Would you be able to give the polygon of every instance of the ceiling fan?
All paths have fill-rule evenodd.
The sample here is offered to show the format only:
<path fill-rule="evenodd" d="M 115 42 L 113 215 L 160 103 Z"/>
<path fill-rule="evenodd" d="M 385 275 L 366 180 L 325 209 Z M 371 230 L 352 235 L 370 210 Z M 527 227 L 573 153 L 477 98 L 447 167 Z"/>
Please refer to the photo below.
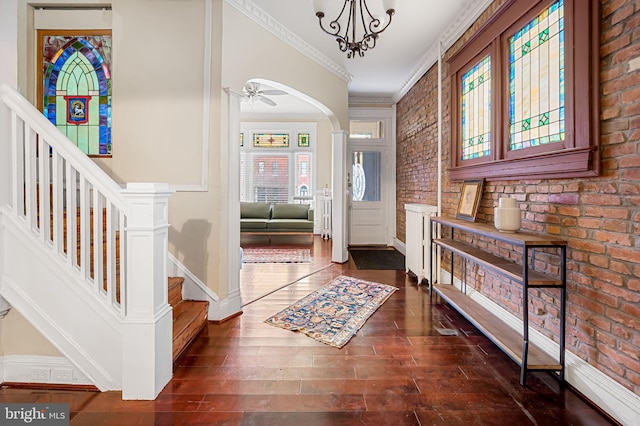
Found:
<path fill-rule="evenodd" d="M 287 92 L 280 90 L 275 89 L 269 90 L 260 90 L 260 83 L 249 82 L 244 85 L 243 91 L 244 95 L 250 102 L 257 101 L 263 102 L 268 105 L 276 107 L 277 103 L 264 95 L 286 95 Z"/>

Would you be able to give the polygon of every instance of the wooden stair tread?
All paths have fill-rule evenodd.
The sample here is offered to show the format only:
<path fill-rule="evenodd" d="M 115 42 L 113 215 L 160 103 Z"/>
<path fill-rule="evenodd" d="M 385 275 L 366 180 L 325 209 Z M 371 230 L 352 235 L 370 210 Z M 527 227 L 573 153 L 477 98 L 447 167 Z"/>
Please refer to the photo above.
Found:
<path fill-rule="evenodd" d="M 185 349 L 206 326 L 208 322 L 208 301 L 182 301 L 173 307 L 173 359 L 176 360 Z"/>
<path fill-rule="evenodd" d="M 184 277 L 168 277 L 168 302 L 173 308 L 173 325 L 172 348 L 174 363 L 187 347 L 206 326 L 208 322 L 208 301 L 191 301 L 182 299 L 182 289 L 184 281 Z M 89 226 L 88 230 L 91 249 L 89 256 L 89 265 L 92 277 L 94 265 L 94 235 L 93 231 L 94 223 L 94 208 L 89 210 L 88 218 Z M 120 260 L 120 233 L 116 231 L 115 239 L 116 263 L 116 299 L 120 302 L 120 270 L 119 266 Z M 76 261 L 80 266 L 82 240 L 80 235 L 82 216 L 79 207 L 76 211 L 75 225 L 77 237 L 76 246 L 77 254 Z M 64 236 L 64 251 L 67 252 L 67 238 L 68 212 L 64 209 L 62 219 L 62 232 Z M 102 245 L 103 249 L 104 267 L 103 275 L 105 291 L 106 285 L 107 267 L 106 263 L 107 249 L 107 241 L 103 240 Z M 107 229 L 107 216 L 106 209 L 102 209 L 102 222 L 103 234 Z M 50 210 L 50 230 L 54 232 L 53 213 L 51 205 Z M 36 220 L 40 221 L 40 209 L 37 208 L 38 216 Z"/>
<path fill-rule="evenodd" d="M 432 289 L 499 347 L 512 359 L 522 366 L 522 351 L 523 343 L 521 334 L 510 327 L 488 310 L 480 305 L 451 285 L 441 285 L 435 284 Z M 529 346 L 527 368 L 533 370 L 562 370 L 562 365 L 557 360 L 530 342 Z"/>
<path fill-rule="evenodd" d="M 181 277 L 169 277 L 168 282 L 168 302 L 171 306 L 175 306 L 182 301 L 182 285 L 185 279 Z"/>

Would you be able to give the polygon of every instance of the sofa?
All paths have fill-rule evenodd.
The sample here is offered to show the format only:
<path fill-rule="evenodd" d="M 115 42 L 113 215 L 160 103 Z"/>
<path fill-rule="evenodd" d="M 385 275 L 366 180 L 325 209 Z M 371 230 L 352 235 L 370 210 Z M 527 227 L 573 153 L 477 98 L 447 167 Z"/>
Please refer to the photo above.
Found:
<path fill-rule="evenodd" d="M 307 204 L 279 203 L 241 202 L 240 215 L 240 226 L 241 234 L 284 235 L 291 235 L 306 234 L 311 235 L 313 241 L 314 223 L 314 210 Z"/>

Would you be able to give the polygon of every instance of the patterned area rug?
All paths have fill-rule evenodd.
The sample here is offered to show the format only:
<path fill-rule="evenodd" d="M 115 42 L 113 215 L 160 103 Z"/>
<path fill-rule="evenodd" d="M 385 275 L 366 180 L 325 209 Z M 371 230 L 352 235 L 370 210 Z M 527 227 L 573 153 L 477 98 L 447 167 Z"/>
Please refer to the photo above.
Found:
<path fill-rule="evenodd" d="M 262 248 L 244 248 L 242 258 L 243 263 L 310 263 L 311 259 L 310 254 L 310 249 L 284 249 Z"/>
<path fill-rule="evenodd" d="M 398 289 L 392 286 L 358 279 L 346 276 L 339 276 L 321 288 L 301 299 L 291 306 L 266 320 L 267 324 L 293 331 L 299 331 L 320 342 L 339 348 L 343 347 L 362 326 L 373 313 Z"/>

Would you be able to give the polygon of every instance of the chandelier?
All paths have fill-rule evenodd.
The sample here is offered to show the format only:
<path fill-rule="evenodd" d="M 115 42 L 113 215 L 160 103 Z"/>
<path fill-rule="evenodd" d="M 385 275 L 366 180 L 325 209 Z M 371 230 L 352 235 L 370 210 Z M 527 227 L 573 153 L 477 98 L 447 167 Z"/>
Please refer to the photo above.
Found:
<path fill-rule="evenodd" d="M 329 22 L 328 27 L 323 24 L 323 19 L 327 10 L 328 0 L 313 0 L 316 17 L 318 17 L 320 28 L 326 33 L 335 37 L 340 50 L 347 53 L 347 58 L 352 58 L 358 55 L 363 58 L 364 52 L 375 47 L 378 37 L 390 24 L 396 9 L 396 0 L 382 0 L 382 9 L 388 16 L 388 20 L 376 10 L 371 10 L 366 0 L 345 0 L 341 10 L 337 17 Z M 380 0 L 369 0 L 370 4 Z"/>

